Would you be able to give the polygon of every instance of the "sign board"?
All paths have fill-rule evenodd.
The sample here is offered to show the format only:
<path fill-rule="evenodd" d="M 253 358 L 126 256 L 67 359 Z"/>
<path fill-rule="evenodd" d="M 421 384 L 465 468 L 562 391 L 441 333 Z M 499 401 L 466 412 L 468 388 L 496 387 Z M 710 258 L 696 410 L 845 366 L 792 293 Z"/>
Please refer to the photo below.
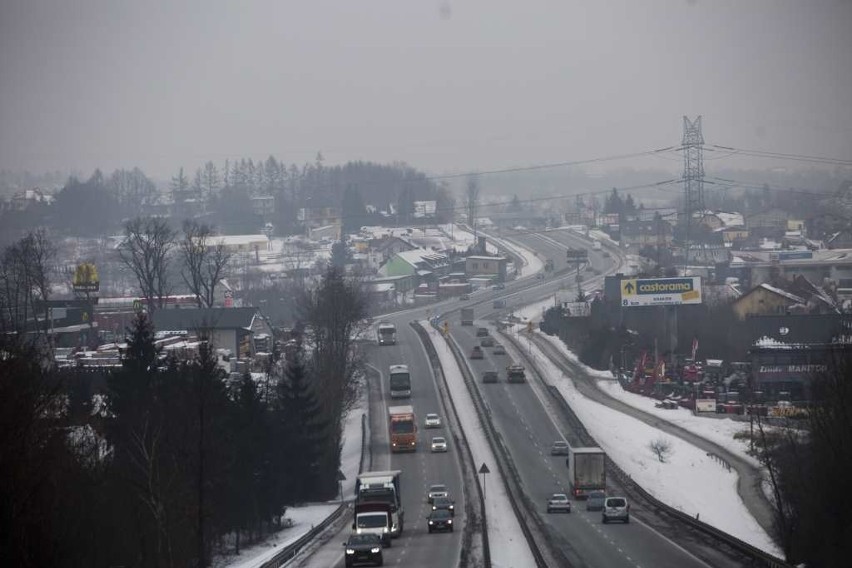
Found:
<path fill-rule="evenodd" d="M 97 270 L 94 264 L 90 263 L 82 263 L 76 267 L 72 282 L 72 287 L 75 292 L 95 292 L 99 291 L 99 278 Z"/>
<path fill-rule="evenodd" d="M 813 258 L 813 254 L 812 251 L 780 251 L 770 253 L 770 260 L 776 260 L 780 261 L 791 260 L 808 260 Z"/>
<path fill-rule="evenodd" d="M 562 310 L 562 315 L 565 317 L 586 317 L 590 316 L 590 304 L 587 302 L 564 302 L 561 304 Z"/>
<path fill-rule="evenodd" d="M 681 305 L 702 304 L 702 298 L 701 277 L 688 277 L 684 278 L 632 279 L 621 280 L 621 302 L 623 307 L 650 306 Z"/>
<path fill-rule="evenodd" d="M 695 412 L 704 412 L 715 413 L 717 401 L 714 399 L 695 399 Z"/>
<path fill-rule="evenodd" d="M 573 249 L 569 248 L 566 252 L 566 257 L 568 262 L 577 262 L 586 261 L 588 258 L 588 249 Z"/>
<path fill-rule="evenodd" d="M 483 474 L 489 474 L 490 470 L 484 462 L 483 462 L 481 466 L 478 471 L 478 473 Z"/>

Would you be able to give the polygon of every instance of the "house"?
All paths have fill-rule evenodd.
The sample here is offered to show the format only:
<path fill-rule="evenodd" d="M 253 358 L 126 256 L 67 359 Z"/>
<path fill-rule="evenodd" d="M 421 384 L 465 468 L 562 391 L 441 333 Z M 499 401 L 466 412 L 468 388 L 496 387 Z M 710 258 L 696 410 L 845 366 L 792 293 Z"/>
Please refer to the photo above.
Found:
<path fill-rule="evenodd" d="M 434 281 L 449 272 L 450 263 L 447 255 L 424 249 L 416 249 L 407 251 L 401 251 L 392 256 L 382 268 L 382 272 L 387 276 L 415 275 L 419 277 L 420 281 Z"/>
<path fill-rule="evenodd" d="M 386 236 L 379 239 L 371 239 L 369 242 L 369 248 L 381 255 L 383 262 L 385 262 L 391 258 L 396 254 L 401 252 L 413 250 L 417 247 L 410 242 L 397 236 Z"/>
<path fill-rule="evenodd" d="M 255 234 L 253 235 L 224 235 L 211 237 L 211 241 L 216 244 L 222 244 L 224 249 L 231 253 L 245 253 L 264 252 L 269 249 L 269 237 L 263 234 Z"/>
<path fill-rule="evenodd" d="M 14 211 L 26 211 L 31 205 L 41 204 L 48 205 L 53 202 L 53 196 L 45 193 L 38 188 L 16 192 L 8 203 L 8 209 Z"/>
<path fill-rule="evenodd" d="M 733 302 L 732 307 L 738 318 L 742 320 L 749 316 L 758 316 L 794 313 L 811 314 L 838 313 L 839 311 L 833 299 L 824 291 L 810 282 L 804 276 L 797 276 L 791 281 L 780 280 L 772 284 L 764 282 L 745 293 Z"/>
<path fill-rule="evenodd" d="M 504 257 L 472 255 L 465 258 L 465 273 L 467 278 L 490 277 L 499 282 L 505 282 L 507 274 L 507 266 L 508 260 Z"/>
<path fill-rule="evenodd" d="M 228 350 L 239 358 L 250 358 L 256 354 L 255 336 L 272 336 L 272 329 L 267 319 L 262 316 L 258 308 L 248 307 L 246 308 L 217 308 L 158 310 L 152 313 L 152 321 L 157 334 L 190 334 L 207 337 L 215 347 Z"/>

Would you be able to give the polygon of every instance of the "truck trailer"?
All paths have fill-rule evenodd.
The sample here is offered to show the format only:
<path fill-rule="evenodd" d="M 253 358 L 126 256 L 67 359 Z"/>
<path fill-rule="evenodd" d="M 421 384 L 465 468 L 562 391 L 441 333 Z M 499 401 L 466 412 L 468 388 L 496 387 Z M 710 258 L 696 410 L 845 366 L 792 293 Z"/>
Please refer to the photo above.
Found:
<path fill-rule="evenodd" d="M 461 308 L 461 325 L 466 326 L 472 326 L 474 321 L 474 308 Z"/>
<path fill-rule="evenodd" d="M 570 447 L 566 463 L 569 473 L 569 482 L 572 495 L 578 499 L 585 499 L 591 491 L 606 491 L 605 452 L 599 447 Z"/>
<path fill-rule="evenodd" d="M 389 418 L 389 433 L 391 448 L 391 452 L 410 451 L 416 451 L 417 447 L 417 428 L 416 417 L 412 406 L 407 405 L 405 406 L 393 406 L 388 408 Z"/>

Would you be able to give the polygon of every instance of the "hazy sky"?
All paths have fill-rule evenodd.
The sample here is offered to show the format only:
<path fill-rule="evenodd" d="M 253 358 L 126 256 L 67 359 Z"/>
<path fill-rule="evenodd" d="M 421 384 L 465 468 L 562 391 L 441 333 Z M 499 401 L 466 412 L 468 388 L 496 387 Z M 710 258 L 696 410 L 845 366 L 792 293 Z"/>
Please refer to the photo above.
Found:
<path fill-rule="evenodd" d="M 190 0 L 0 0 L 0 168 L 92 170 L 139 166 L 152 176 L 167 177 L 182 165 L 192 170 L 206 160 L 274 155 L 288 162 L 309 162 L 320 149 L 329 164 L 358 159 L 386 162 L 400 160 L 433 172 L 478 170 L 621 154 L 679 144 L 682 134 L 682 115 L 703 115 L 706 142 L 743 148 L 852 158 L 852 0 L 334 0 Z M 672 165 L 650 157 L 642 163 L 648 167 Z"/>

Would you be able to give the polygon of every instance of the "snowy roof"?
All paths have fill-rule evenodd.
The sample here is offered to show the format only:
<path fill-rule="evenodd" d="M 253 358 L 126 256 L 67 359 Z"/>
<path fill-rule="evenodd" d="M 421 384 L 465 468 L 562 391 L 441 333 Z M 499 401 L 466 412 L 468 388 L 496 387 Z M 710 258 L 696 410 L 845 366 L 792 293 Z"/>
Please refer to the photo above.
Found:
<path fill-rule="evenodd" d="M 221 242 L 226 246 L 238 246 L 256 244 L 261 243 L 265 244 L 269 242 L 269 238 L 263 234 L 254 234 L 252 235 L 218 235 L 210 239 L 216 242 Z"/>
<path fill-rule="evenodd" d="M 766 290 L 791 300 L 798 303 L 806 303 L 805 299 L 798 296 L 789 292 L 766 283 L 761 284 L 757 288 L 762 288 Z"/>

